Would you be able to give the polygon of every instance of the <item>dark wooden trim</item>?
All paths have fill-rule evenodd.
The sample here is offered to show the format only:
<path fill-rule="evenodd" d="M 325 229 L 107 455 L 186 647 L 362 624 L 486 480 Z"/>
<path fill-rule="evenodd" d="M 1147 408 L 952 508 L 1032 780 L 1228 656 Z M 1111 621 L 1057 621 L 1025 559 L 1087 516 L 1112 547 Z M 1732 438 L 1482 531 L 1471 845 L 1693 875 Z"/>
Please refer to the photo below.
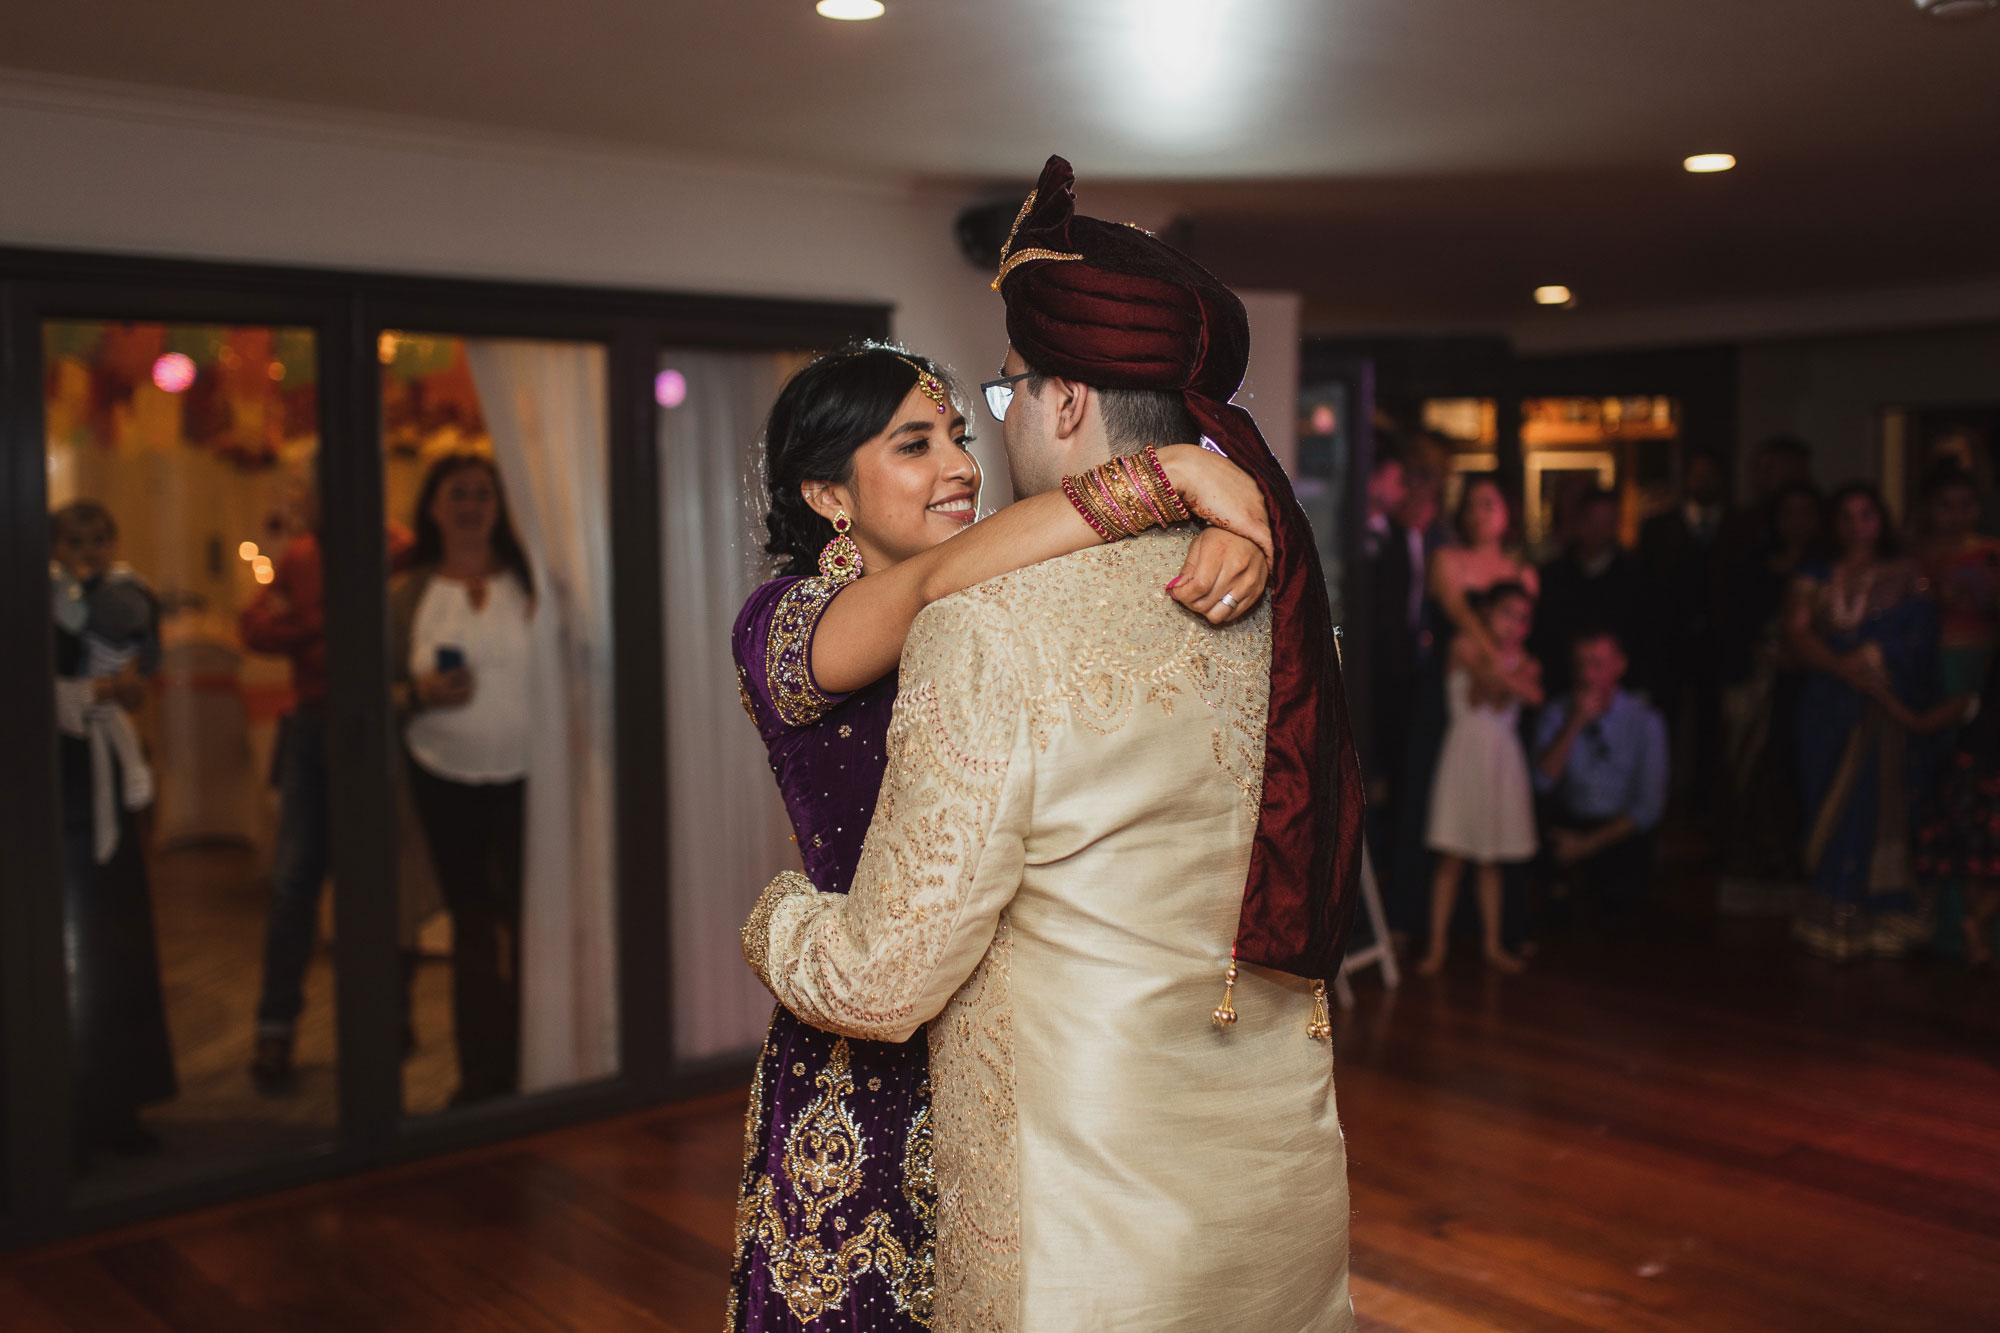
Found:
<path fill-rule="evenodd" d="M 46 1240 L 613 1114 L 739 1080 L 749 1068 L 740 1056 L 683 1068 L 673 1064 L 666 821 L 666 718 L 658 460 L 652 382 L 660 352 L 669 346 L 806 350 L 889 333 L 890 306 L 315 270 L 0 247 L 0 634 L 33 650 L 0 654 L 0 734 L 8 738 L 0 778 L 0 863 L 9 867 L 0 908 L 0 1249 Z M 68 1057 L 48 608 L 40 321 L 47 318 L 289 325 L 314 330 L 321 392 L 319 474 L 326 564 L 338 998 L 340 1134 L 324 1151 L 267 1161 L 150 1195 L 76 1207 L 70 1197 Z M 592 340 L 606 345 L 614 622 L 621 1068 L 611 1080 L 416 1118 L 402 1115 L 395 802 L 385 777 L 399 760 L 389 699 L 378 336 L 385 327 L 455 335 Z"/>
<path fill-rule="evenodd" d="M 883 337 L 889 332 L 891 307 L 886 304 L 791 299 L 234 263 L 0 246 L 0 275 L 62 284 L 71 290 L 66 300 L 50 307 L 49 315 L 113 319 L 188 318 L 181 309 L 226 310 L 232 297 L 263 310 L 278 292 L 304 299 L 339 300 L 363 293 L 376 304 L 385 327 L 488 336 L 604 338 L 619 319 L 647 319 L 659 343 L 715 347 L 818 348 L 858 336 Z"/>
<path fill-rule="evenodd" d="M 48 536 L 39 315 L 22 284 L 0 280 L 0 642 L 0 738 L 0 969 L 0 1134 L 6 1138 L 0 1161 L 0 1244 L 31 1232 L 33 1221 L 66 1208 L 71 1172 L 71 1111 L 56 734 L 53 699 Z"/>
<path fill-rule="evenodd" d="M 669 831 L 661 800 L 668 784 L 666 680 L 660 477 L 657 443 L 657 407 L 651 390 L 660 354 L 654 330 L 641 323 L 624 327 L 608 349 L 612 407 L 608 463 L 614 623 L 618 642 L 615 664 L 619 958 L 620 1068 L 648 1093 L 663 1091 L 672 1045 L 672 952 L 669 889 Z"/>
<path fill-rule="evenodd" d="M 357 1158 L 373 1157 L 392 1145 L 402 1108 L 401 1061 L 383 1055 L 401 1049 L 396 777 L 400 760 L 391 705 L 386 591 L 389 566 L 382 521 L 385 506 L 380 417 L 380 372 L 366 299 L 358 294 L 342 303 L 340 317 L 321 339 L 321 432 L 319 461 L 328 656 L 327 751 L 337 952 L 339 1078 L 342 1152 Z"/>

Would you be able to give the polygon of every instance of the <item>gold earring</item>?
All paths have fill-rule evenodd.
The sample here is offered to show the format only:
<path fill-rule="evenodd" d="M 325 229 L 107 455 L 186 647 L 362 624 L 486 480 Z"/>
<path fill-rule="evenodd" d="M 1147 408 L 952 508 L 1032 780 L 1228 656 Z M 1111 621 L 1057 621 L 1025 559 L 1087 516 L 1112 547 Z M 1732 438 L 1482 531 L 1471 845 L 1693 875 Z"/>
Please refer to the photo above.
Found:
<path fill-rule="evenodd" d="M 835 584 L 846 584 L 862 574 L 862 559 L 860 550 L 848 534 L 852 525 L 844 510 L 837 510 L 832 522 L 837 536 L 822 549 L 818 559 L 818 565 L 821 575 Z"/>

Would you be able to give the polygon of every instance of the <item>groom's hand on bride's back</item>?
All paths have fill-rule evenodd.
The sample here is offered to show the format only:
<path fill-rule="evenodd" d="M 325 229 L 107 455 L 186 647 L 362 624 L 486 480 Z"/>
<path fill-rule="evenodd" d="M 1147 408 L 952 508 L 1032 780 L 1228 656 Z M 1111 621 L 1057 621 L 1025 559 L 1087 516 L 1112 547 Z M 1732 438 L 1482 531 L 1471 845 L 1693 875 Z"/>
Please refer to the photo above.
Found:
<path fill-rule="evenodd" d="M 1226 624 L 1247 613 L 1263 594 L 1271 567 L 1265 552 L 1256 543 L 1216 526 L 1201 531 L 1190 548 L 1179 576 L 1167 585 L 1166 594 L 1215 625 Z"/>

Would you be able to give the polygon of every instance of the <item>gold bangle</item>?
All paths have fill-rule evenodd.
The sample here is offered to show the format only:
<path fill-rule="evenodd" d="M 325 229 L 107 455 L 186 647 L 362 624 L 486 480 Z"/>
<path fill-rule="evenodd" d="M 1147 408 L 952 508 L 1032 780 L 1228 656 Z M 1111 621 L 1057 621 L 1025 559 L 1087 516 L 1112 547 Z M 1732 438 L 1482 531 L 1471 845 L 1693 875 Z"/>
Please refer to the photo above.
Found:
<path fill-rule="evenodd" d="M 1114 458 L 1104 466 L 1107 485 L 1118 499 L 1122 508 L 1129 510 L 1131 517 L 1131 530 L 1133 534 L 1158 526 L 1158 521 L 1146 499 L 1133 482 L 1122 459 Z"/>
<path fill-rule="evenodd" d="M 1133 535 L 1137 530 L 1133 517 L 1126 512 L 1113 486 L 1108 465 L 1100 465 L 1086 473 L 1090 486 L 1114 521 L 1114 525 L 1123 537 Z"/>
<path fill-rule="evenodd" d="M 1165 526 L 1173 522 L 1160 505 L 1156 490 L 1144 462 L 1132 455 L 1122 455 L 1117 460 L 1148 513 L 1157 525 Z"/>

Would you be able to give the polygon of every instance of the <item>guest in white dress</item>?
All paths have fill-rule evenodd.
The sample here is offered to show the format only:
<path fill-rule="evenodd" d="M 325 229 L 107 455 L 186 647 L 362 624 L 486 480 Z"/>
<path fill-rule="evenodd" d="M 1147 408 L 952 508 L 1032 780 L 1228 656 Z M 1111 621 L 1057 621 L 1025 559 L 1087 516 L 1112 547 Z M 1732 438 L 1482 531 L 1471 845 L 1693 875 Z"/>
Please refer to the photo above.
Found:
<path fill-rule="evenodd" d="M 1451 648 L 1446 686 L 1449 718 L 1431 794 L 1426 843 L 1437 855 L 1431 895 L 1430 948 L 1418 971 L 1433 976 L 1443 967 L 1463 867 L 1474 866 L 1485 959 L 1497 970 L 1516 973 L 1522 964 L 1501 946 L 1502 864 L 1531 860 L 1536 850 L 1531 779 L 1518 728 L 1520 706 L 1543 704 L 1539 665 L 1524 649 L 1533 620 L 1533 597 L 1522 583 L 1503 581 L 1479 597 L 1477 611 L 1495 651 L 1490 657 L 1476 649 L 1470 636 L 1457 636 Z"/>

